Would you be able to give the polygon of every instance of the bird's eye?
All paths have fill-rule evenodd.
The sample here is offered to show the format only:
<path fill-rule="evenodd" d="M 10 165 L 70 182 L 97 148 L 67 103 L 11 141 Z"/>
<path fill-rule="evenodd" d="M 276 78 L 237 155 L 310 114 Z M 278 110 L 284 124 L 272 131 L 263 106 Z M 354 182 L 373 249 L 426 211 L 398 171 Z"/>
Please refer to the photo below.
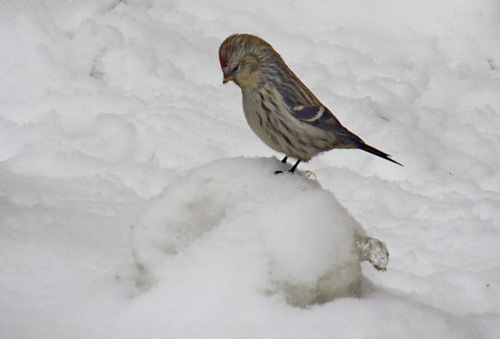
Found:
<path fill-rule="evenodd" d="M 234 73 L 238 71 L 239 67 L 239 65 L 236 65 L 235 67 L 231 69 L 231 73 Z"/>

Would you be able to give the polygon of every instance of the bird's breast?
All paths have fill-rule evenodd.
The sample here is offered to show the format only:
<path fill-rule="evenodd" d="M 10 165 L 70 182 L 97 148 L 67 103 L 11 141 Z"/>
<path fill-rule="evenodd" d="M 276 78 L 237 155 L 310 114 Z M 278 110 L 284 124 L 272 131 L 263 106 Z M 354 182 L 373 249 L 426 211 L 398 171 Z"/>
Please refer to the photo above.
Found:
<path fill-rule="evenodd" d="M 291 116 L 283 100 L 273 88 L 259 88 L 261 89 L 242 88 L 243 100 L 243 108 L 246 119 L 253 132 L 267 145 L 273 149 L 295 158 L 307 161 L 320 151 L 315 142 L 312 142 L 308 132 L 312 127 L 307 126 Z"/>
<path fill-rule="evenodd" d="M 243 98 L 243 109 L 246 120 L 253 132 L 270 147 L 278 151 L 282 151 L 277 148 L 278 141 L 273 141 L 273 138 L 270 132 L 271 124 L 271 116 L 272 112 L 265 108 L 263 105 L 262 99 L 257 90 L 245 89 L 247 90 L 242 90 Z"/>

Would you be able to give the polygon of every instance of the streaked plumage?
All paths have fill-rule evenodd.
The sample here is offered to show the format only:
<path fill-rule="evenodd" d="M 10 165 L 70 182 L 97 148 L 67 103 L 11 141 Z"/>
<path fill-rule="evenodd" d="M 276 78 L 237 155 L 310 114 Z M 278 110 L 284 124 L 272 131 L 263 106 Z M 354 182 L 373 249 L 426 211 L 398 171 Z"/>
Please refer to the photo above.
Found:
<path fill-rule="evenodd" d="M 234 81 L 242 90 L 244 114 L 251 128 L 263 142 L 273 149 L 286 155 L 283 161 L 290 157 L 296 158 L 297 162 L 290 171 L 293 172 L 300 161 L 308 161 L 319 153 L 336 148 L 358 148 L 400 165 L 387 154 L 368 145 L 360 138 L 342 126 L 338 120 L 314 95 L 287 66 L 281 57 L 270 44 L 256 36 L 245 34 L 235 34 L 228 37 L 221 45 L 219 49 L 219 57 L 224 76 L 223 82 Z"/>

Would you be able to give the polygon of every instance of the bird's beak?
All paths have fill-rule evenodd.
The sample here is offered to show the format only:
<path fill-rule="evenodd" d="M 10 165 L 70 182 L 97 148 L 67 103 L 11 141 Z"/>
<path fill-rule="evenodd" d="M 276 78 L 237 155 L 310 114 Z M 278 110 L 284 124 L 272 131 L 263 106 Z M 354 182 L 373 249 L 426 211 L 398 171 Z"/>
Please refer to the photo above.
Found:
<path fill-rule="evenodd" d="M 226 76 L 224 76 L 223 80 L 223 84 L 224 84 L 230 81 L 234 80 L 232 76 L 228 75 Z"/>

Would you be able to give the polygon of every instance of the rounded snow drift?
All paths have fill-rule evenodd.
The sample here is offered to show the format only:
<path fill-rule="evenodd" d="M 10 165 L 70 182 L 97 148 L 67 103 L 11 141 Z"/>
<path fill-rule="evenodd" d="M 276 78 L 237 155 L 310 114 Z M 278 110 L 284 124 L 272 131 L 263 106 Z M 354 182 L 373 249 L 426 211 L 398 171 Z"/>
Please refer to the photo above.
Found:
<path fill-rule="evenodd" d="M 136 282 L 143 287 L 174 280 L 176 276 L 189 277 L 190 282 L 177 282 L 191 284 L 197 289 L 207 288 L 207 293 L 224 295 L 235 289 L 242 288 L 251 290 L 263 296 L 282 293 L 290 304 L 303 307 L 315 303 L 323 303 L 338 297 L 359 296 L 362 278 L 360 261 L 365 260 L 371 261 L 377 269 L 385 269 L 389 257 L 383 242 L 367 237 L 360 226 L 338 202 L 332 193 L 321 188 L 316 181 L 307 178 L 300 173 L 274 175 L 275 171 L 284 167 L 277 159 L 260 158 L 254 159 L 237 158 L 217 161 L 190 172 L 165 189 L 163 193 L 154 199 L 131 230 L 132 252 L 139 271 Z M 205 276 L 211 276 L 212 287 L 203 286 Z M 213 276 L 220 277 L 220 283 L 214 284 Z"/>

